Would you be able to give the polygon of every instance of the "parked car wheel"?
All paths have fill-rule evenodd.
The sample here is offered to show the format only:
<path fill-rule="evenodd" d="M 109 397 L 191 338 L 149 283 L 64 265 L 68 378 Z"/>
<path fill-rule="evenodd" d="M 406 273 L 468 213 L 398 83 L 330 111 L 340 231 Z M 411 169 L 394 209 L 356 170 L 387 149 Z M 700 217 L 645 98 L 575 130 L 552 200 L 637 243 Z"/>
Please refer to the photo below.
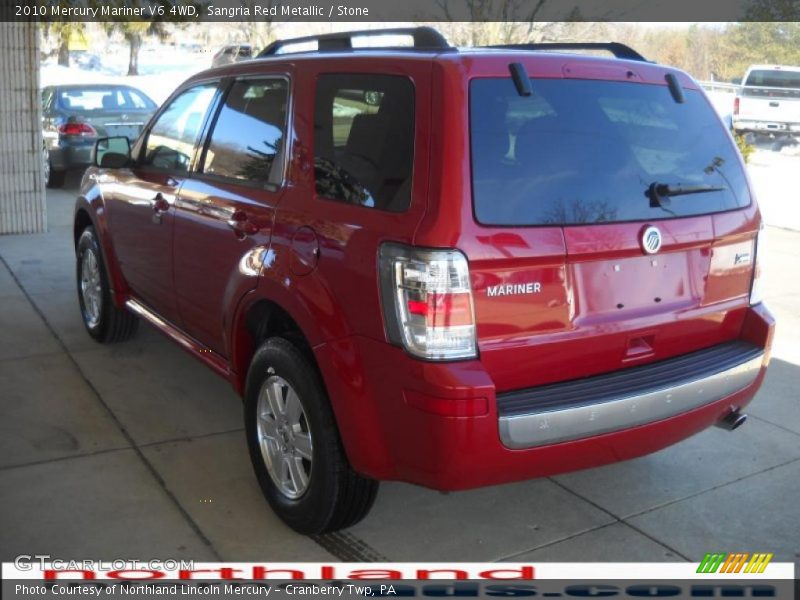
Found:
<path fill-rule="evenodd" d="M 46 187 L 53 188 L 58 188 L 63 187 L 66 176 L 66 171 L 53 169 L 50 161 L 49 152 L 45 146 L 42 151 L 43 171 L 44 179 Z"/>
<path fill-rule="evenodd" d="M 355 473 L 346 458 L 332 411 L 318 373 L 307 357 L 296 346 L 286 339 L 275 337 L 269 339 L 257 350 L 248 372 L 245 396 L 246 435 L 252 463 L 261 488 L 272 509 L 290 527 L 303 534 L 318 534 L 348 527 L 358 522 L 369 512 L 377 493 L 378 483 Z"/>
<path fill-rule="evenodd" d="M 120 342 L 129 339 L 136 331 L 138 324 L 138 318 L 126 310 L 117 308 L 112 301 L 108 279 L 102 254 L 94 228 L 90 226 L 85 229 L 80 236 L 76 251 L 77 259 L 76 271 L 79 303 L 84 324 L 89 334 L 96 340 L 102 343 Z"/>

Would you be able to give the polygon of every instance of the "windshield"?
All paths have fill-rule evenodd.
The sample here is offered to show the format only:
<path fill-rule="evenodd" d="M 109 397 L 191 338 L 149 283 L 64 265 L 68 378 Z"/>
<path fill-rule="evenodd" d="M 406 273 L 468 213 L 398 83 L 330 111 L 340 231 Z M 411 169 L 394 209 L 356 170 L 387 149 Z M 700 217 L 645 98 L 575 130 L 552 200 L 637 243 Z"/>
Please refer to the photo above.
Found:
<path fill-rule="evenodd" d="M 590 80 L 531 79 L 533 95 L 520 97 L 511 79 L 473 79 L 470 89 L 470 109 L 473 191 L 475 215 L 480 223 L 492 225 L 559 225 L 639 221 L 722 212 L 750 205 L 750 196 L 736 150 L 712 108 L 699 92 L 686 89 L 686 103 L 676 104 L 666 86 Z M 702 193 L 682 195 L 662 203 L 652 201 L 651 185 L 713 188 Z"/>
<path fill-rule="evenodd" d="M 770 87 L 781 88 L 796 88 L 800 89 L 800 72 L 770 69 L 768 70 L 755 70 L 751 71 L 745 83 L 746 86 Z"/>

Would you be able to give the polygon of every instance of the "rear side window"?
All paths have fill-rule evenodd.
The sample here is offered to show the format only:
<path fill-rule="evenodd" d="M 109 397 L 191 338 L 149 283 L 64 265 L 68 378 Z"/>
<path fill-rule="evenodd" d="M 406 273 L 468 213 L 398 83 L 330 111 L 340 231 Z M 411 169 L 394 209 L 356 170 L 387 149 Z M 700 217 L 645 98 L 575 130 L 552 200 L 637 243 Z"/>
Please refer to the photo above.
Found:
<path fill-rule="evenodd" d="M 205 156 L 203 171 L 208 174 L 237 179 L 267 183 L 280 184 L 282 177 L 283 150 L 288 91 L 287 81 L 283 79 L 240 80 L 234 83 L 217 118 Z"/>
<path fill-rule="evenodd" d="M 473 197 L 476 220 L 489 225 L 562 225 L 640 221 L 714 213 L 750 205 L 749 192 L 736 150 L 714 111 L 699 92 L 685 89 L 686 103 L 676 103 L 665 86 L 589 80 L 531 79 L 533 94 L 527 98 L 518 95 L 511 79 L 474 79 L 470 85 L 470 109 Z M 667 202 L 652 202 L 648 189 L 654 184 L 705 190 L 701 192 L 670 197 Z"/>
<path fill-rule="evenodd" d="M 217 89 L 217 84 L 205 84 L 190 89 L 177 96 L 158 117 L 148 135 L 143 164 L 164 170 L 187 171 L 189 167 L 194 148 L 207 113 Z"/>
<path fill-rule="evenodd" d="M 401 76 L 325 74 L 319 77 L 315 108 L 315 165 L 316 193 L 321 197 L 366 207 L 396 212 L 406 211 L 410 203 L 414 138 L 414 87 L 410 80 Z"/>

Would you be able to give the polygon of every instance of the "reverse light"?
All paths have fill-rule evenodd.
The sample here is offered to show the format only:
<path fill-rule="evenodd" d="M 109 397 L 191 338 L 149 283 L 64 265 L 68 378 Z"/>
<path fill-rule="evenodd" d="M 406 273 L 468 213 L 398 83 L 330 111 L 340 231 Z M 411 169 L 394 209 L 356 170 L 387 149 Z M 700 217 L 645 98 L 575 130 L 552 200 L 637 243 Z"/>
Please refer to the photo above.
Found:
<path fill-rule="evenodd" d="M 766 241 L 764 224 L 762 223 L 755 241 L 755 256 L 750 296 L 750 304 L 755 305 L 763 301 L 763 269 L 764 261 L 762 256 L 765 251 Z"/>
<path fill-rule="evenodd" d="M 58 126 L 59 133 L 63 135 L 74 135 L 86 137 L 96 136 L 97 134 L 96 130 L 89 124 L 80 122 L 68 122 Z"/>
<path fill-rule="evenodd" d="M 387 332 L 390 342 L 403 346 L 411 355 L 432 360 L 446 360 L 472 358 L 476 357 L 475 321 L 467 258 L 458 250 L 423 250 L 392 243 L 381 246 L 379 261 L 382 301 Z"/>

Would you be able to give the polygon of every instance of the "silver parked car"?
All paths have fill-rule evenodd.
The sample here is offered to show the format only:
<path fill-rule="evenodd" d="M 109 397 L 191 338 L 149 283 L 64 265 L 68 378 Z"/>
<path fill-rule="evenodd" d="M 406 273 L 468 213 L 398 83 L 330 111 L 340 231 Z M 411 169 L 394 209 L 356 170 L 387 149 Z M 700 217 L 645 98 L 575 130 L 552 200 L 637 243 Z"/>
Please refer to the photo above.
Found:
<path fill-rule="evenodd" d="M 141 91 L 130 86 L 110 84 L 71 84 L 45 87 L 42 92 L 43 161 L 47 187 L 60 187 L 63 183 L 68 169 L 87 167 L 90 163 L 92 148 L 98 138 L 120 136 L 135 140 L 157 107 L 156 103 Z"/>

